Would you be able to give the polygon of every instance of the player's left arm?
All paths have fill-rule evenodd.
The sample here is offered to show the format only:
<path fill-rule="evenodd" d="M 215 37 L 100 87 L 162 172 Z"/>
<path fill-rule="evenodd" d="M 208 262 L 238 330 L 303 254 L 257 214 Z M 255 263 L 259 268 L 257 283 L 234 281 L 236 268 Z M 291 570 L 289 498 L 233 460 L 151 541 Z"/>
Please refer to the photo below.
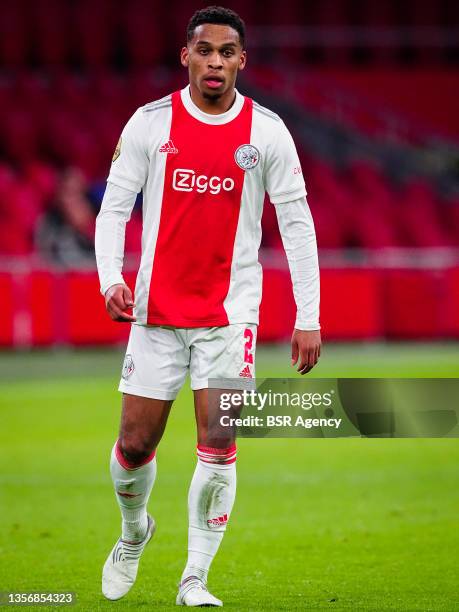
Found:
<path fill-rule="evenodd" d="M 290 270 L 294 295 L 297 308 L 297 315 L 291 342 L 292 348 L 292 365 L 297 365 L 297 371 L 304 375 L 310 371 L 319 360 L 321 348 L 321 339 L 319 319 L 320 284 L 316 236 L 312 216 L 305 196 L 296 200 L 275 205 L 279 227 Z"/>
<path fill-rule="evenodd" d="M 280 231 L 289 266 L 297 310 L 297 315 L 291 342 L 292 346 L 292 365 L 297 365 L 297 371 L 304 375 L 312 369 L 320 357 L 321 345 L 319 314 L 320 286 L 316 236 L 312 216 L 306 198 L 306 189 L 298 156 L 293 140 L 284 123 L 280 120 L 276 137 L 268 148 L 265 170 L 265 185 L 271 201 L 275 206 Z"/>

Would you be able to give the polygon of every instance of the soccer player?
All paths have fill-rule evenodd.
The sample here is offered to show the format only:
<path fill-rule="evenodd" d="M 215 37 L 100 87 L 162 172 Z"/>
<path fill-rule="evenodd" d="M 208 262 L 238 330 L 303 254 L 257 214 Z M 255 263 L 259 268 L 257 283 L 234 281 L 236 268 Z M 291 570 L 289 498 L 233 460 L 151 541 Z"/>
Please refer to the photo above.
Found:
<path fill-rule="evenodd" d="M 315 365 L 320 355 L 319 278 L 316 239 L 299 160 L 290 134 L 279 116 L 235 90 L 236 75 L 246 65 L 245 26 L 238 14 L 218 6 L 197 11 L 188 24 L 186 45 L 181 52 L 181 64 L 188 69 L 189 86 L 139 108 L 127 123 L 116 148 L 96 228 L 96 253 L 102 293 L 111 319 L 132 324 L 119 389 L 123 394 L 120 432 L 111 455 L 111 473 L 122 518 L 121 534 L 103 567 L 102 592 L 112 601 L 123 597 L 135 583 L 140 557 L 156 528 L 146 506 L 157 474 L 155 451 L 161 439 L 172 404 L 189 370 L 194 397 L 197 428 L 197 463 L 188 496 L 189 516 L 188 558 L 179 586 L 176 604 L 190 606 L 222 606 L 222 602 L 207 591 L 208 570 L 221 542 L 232 510 L 236 488 L 236 447 L 234 437 L 212 439 L 207 430 L 209 378 L 245 379 L 255 376 L 255 349 L 262 276 L 258 256 L 261 234 L 261 219 L 265 190 L 275 208 L 291 274 L 298 315 L 292 337 L 292 363 L 302 375 Z M 125 228 L 139 190 L 143 190 L 143 222 L 142 253 L 134 299 L 122 276 Z"/>

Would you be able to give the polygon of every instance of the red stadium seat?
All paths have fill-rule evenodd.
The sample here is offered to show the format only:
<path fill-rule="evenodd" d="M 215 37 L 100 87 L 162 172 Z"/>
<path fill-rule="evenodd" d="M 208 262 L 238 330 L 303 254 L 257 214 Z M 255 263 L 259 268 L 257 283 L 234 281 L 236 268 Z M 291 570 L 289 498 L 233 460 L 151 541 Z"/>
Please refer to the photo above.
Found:
<path fill-rule="evenodd" d="M 358 203 L 353 215 L 356 235 L 360 242 L 360 246 L 367 248 L 380 248 L 400 245 L 399 233 L 397 229 L 396 196 L 390 187 L 390 182 L 377 167 L 367 162 L 355 161 L 348 168 L 347 174 L 350 186 L 353 191 L 354 201 Z"/>
<path fill-rule="evenodd" d="M 400 214 L 404 221 L 405 236 L 407 241 L 414 246 L 421 247 L 432 247 L 447 246 L 450 241 L 446 227 L 442 222 L 439 211 L 441 210 L 431 187 L 426 181 L 414 180 L 406 185 L 401 199 Z"/>
<path fill-rule="evenodd" d="M 3 126 L 3 143 L 7 150 L 10 158 L 17 163 L 22 164 L 30 161 L 36 158 L 39 153 L 39 128 L 30 113 L 24 108 L 19 108 L 15 109 L 11 108 L 8 114 L 8 117 Z"/>
<path fill-rule="evenodd" d="M 25 64 L 28 58 L 30 49 L 29 45 L 31 26 L 29 19 L 29 3 L 24 0 L 15 0 L 15 2 L 9 3 L 3 3 L 1 8 L 0 31 L 0 57 L 2 62 L 10 69 L 19 67 Z"/>
<path fill-rule="evenodd" d="M 11 190 L 8 195 L 9 218 L 16 221 L 19 224 L 32 236 L 37 220 L 44 208 L 44 202 L 37 189 L 33 186 L 22 181 L 18 181 Z"/>
<path fill-rule="evenodd" d="M 52 198 L 55 192 L 57 179 L 57 172 L 55 168 L 48 164 L 35 160 L 26 167 L 24 173 L 25 179 L 28 183 L 39 195 L 45 207 Z"/>
<path fill-rule="evenodd" d="M 73 26 L 73 22 L 70 17 L 69 6 L 71 5 L 67 2 L 62 2 L 58 0 L 35 0 L 31 5 L 34 26 L 33 31 L 33 42 L 37 61 L 49 66 L 56 66 L 63 65 L 70 60 L 69 30 L 71 32 Z"/>
<path fill-rule="evenodd" d="M 43 202 L 34 188 L 18 180 L 13 180 L 6 176 L 6 172 L 0 172 L 0 212 L 2 219 L 0 226 L 0 250 L 1 254 L 22 255 L 32 252 L 34 244 L 34 233 L 37 220 L 42 210 Z"/>
<path fill-rule="evenodd" d="M 116 12 L 113 8 L 113 4 L 105 0 L 98 0 L 96 3 L 91 0 L 81 0 L 73 6 L 72 17 L 73 27 L 71 31 L 73 35 L 73 53 L 85 66 L 90 68 L 102 66 L 106 66 L 109 62 L 114 38 L 114 31 L 113 22 Z"/>
<path fill-rule="evenodd" d="M 146 67 L 151 69 L 156 67 L 163 56 L 165 48 L 165 30 L 162 19 L 162 12 L 161 7 L 152 3 L 141 0 L 132 0 L 130 3 L 125 5 L 122 13 L 123 33 L 125 37 L 125 42 L 130 59 L 135 67 Z"/>
<path fill-rule="evenodd" d="M 330 199 L 326 199 L 320 196 L 318 197 L 311 196 L 308 201 L 313 216 L 316 232 L 317 242 L 319 249 L 336 249 L 348 247 L 352 238 L 351 232 L 347 230 L 345 224 L 337 209 L 330 206 Z"/>
<path fill-rule="evenodd" d="M 321 0 L 320 2 L 312 3 L 302 3 L 304 17 L 302 22 L 307 24 L 325 28 L 335 27 L 339 27 L 349 19 L 349 10 L 350 8 L 348 0 Z M 330 44 L 325 46 L 321 50 L 320 57 L 334 64 L 338 64 L 349 63 L 351 59 L 349 46 Z"/>
<path fill-rule="evenodd" d="M 316 225 L 318 243 L 321 248 L 338 248 L 352 245 L 354 233 L 355 200 L 349 189 L 346 181 L 342 180 L 330 165 L 321 160 L 309 158 L 302 163 L 308 194 L 308 201 L 311 208 Z"/>
<path fill-rule="evenodd" d="M 16 177 L 13 171 L 10 166 L 4 164 L 0 164 L 0 200 L 8 195 L 8 194 L 13 187 L 16 181 Z"/>

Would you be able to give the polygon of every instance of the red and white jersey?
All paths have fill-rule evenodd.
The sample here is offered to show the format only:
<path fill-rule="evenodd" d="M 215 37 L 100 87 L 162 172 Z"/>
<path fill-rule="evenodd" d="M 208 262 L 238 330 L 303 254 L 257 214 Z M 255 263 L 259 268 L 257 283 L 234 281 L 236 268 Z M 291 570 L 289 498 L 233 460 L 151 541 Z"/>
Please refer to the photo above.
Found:
<path fill-rule="evenodd" d="M 203 113 L 191 100 L 190 89 L 186 88 L 139 108 L 125 125 L 107 181 L 133 191 L 143 190 L 143 218 L 142 257 L 135 290 L 137 323 L 181 327 L 207 327 L 241 323 L 257 323 L 261 295 L 262 273 L 258 258 L 261 235 L 261 220 L 265 190 L 274 204 L 291 201 L 307 195 L 297 153 L 292 139 L 285 125 L 277 115 L 237 92 L 235 102 L 227 112 L 217 115 Z"/>

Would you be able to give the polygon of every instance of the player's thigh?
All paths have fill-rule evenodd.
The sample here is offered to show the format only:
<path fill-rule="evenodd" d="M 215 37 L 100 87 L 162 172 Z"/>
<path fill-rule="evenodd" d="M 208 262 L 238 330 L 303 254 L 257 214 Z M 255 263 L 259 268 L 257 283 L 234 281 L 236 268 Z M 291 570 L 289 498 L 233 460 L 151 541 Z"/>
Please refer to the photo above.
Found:
<path fill-rule="evenodd" d="M 211 391 L 210 405 L 209 402 L 209 389 L 200 389 L 194 391 L 194 396 L 195 414 L 197 430 L 197 443 L 202 446 L 221 449 L 230 447 L 235 443 L 236 435 L 236 429 L 232 426 L 221 426 L 218 420 L 220 413 L 217 403 L 218 403 L 216 391 Z"/>
<path fill-rule="evenodd" d="M 173 401 L 171 400 L 160 400 L 127 394 L 123 394 L 121 420 L 119 437 L 122 449 L 129 455 L 141 454 L 150 454 L 157 446 L 162 438 Z"/>

